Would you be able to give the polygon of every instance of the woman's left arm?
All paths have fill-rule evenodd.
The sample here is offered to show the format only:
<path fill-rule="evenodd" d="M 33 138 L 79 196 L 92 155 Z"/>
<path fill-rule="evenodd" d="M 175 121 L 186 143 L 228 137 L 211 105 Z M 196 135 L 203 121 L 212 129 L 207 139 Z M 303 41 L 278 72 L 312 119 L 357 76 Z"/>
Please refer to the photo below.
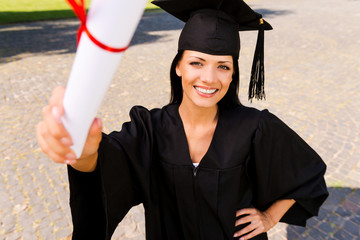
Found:
<path fill-rule="evenodd" d="M 249 225 L 234 234 L 234 238 L 235 237 L 243 236 L 239 240 L 245 240 L 250 239 L 257 235 L 261 233 L 266 232 L 276 225 L 280 220 L 284 214 L 288 211 L 295 202 L 295 200 L 291 199 L 286 199 L 282 200 L 275 201 L 266 211 L 262 212 L 255 208 L 247 208 L 236 211 L 236 217 L 243 215 L 248 215 L 243 217 L 236 221 L 235 226 L 242 225 L 240 224 L 250 223 Z"/>

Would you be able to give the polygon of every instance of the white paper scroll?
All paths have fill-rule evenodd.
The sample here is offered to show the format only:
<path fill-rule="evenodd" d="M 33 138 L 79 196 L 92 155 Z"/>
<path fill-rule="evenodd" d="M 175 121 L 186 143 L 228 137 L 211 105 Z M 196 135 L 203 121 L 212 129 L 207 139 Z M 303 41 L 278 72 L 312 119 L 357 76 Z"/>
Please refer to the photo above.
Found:
<path fill-rule="evenodd" d="M 95 117 L 110 83 L 117 68 L 123 53 L 115 53 L 104 50 L 97 46 L 90 40 L 85 32 L 83 32 L 78 47 L 70 76 L 68 81 L 64 99 L 64 105 L 65 113 L 62 119 L 63 124 L 71 136 L 74 144 L 72 147 L 77 157 L 80 157 L 88 134 L 89 129 Z M 128 46 L 135 31 L 144 9 L 146 0 L 92 0 L 88 14 L 87 21 L 87 27 L 92 35 L 99 41 L 108 46 L 115 48 L 120 48 Z"/>

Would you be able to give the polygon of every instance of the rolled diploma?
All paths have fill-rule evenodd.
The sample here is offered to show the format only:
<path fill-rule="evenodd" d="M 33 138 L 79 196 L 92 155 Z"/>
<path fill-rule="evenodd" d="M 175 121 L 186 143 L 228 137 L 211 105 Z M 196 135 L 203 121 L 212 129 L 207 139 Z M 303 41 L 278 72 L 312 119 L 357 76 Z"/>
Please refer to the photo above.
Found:
<path fill-rule="evenodd" d="M 78 158 L 80 157 L 88 134 L 89 129 L 95 117 L 115 72 L 121 59 L 123 53 L 116 53 L 107 51 L 102 49 L 96 45 L 90 40 L 85 32 L 83 31 L 78 47 L 73 65 L 68 81 L 63 103 L 65 112 L 62 118 L 62 122 L 71 136 L 73 143 L 72 148 Z M 99 41 L 108 46 L 115 48 L 120 48 L 128 46 L 135 31 L 143 12 L 146 0 L 92 0 L 87 18 L 87 27 L 92 35 Z"/>

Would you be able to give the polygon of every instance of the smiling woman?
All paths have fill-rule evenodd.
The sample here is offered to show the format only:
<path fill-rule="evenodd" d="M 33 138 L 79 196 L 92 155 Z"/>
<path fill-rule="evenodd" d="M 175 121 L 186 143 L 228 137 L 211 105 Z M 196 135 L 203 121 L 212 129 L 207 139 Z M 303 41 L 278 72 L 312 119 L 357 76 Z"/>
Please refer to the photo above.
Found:
<path fill-rule="evenodd" d="M 225 108 L 233 106 L 239 105 L 240 103 L 238 96 L 239 80 L 239 74 L 238 59 L 233 56 L 230 55 L 226 56 L 222 56 L 228 58 L 225 60 L 220 58 L 217 66 L 216 64 L 216 68 L 223 69 L 224 73 L 228 73 L 227 68 L 232 73 L 230 85 L 228 86 L 228 90 L 223 98 L 218 102 L 219 106 L 225 107 Z M 179 64 L 178 64 L 183 56 L 183 50 L 179 50 L 172 63 L 170 70 L 171 93 L 170 100 L 170 104 L 181 104 L 183 97 L 183 91 L 182 80 L 178 73 L 176 69 L 179 68 Z M 187 64 L 195 65 L 199 69 L 203 69 L 202 66 L 204 59 L 200 57 L 196 58 L 194 55 L 196 61 L 191 61 Z M 207 56 L 211 57 L 211 55 L 200 52 L 195 53 L 199 55 Z M 217 55 L 212 57 L 218 57 Z"/>
<path fill-rule="evenodd" d="M 181 77 L 182 81 L 183 96 L 182 105 L 190 105 L 186 108 L 193 109 L 208 107 L 206 108 L 217 108 L 217 104 L 225 95 L 228 91 L 229 86 L 232 80 L 233 72 L 233 59 L 231 55 L 221 56 L 216 56 L 194 51 L 184 51 L 183 55 L 176 67 L 176 72 L 179 77 Z"/>
<path fill-rule="evenodd" d="M 254 60 L 249 97 L 264 98 L 263 43 L 264 29 L 271 29 L 270 25 L 241 0 L 160 0 L 154 2 L 178 18 L 186 22 L 179 39 L 178 50 L 170 68 L 171 96 L 170 103 L 163 107 L 150 110 L 139 106 L 133 107 L 130 112 L 131 121 L 124 123 L 121 130 L 107 134 L 101 133 L 101 120 L 95 119 L 90 129 L 82 155 L 77 160 L 71 149 L 71 138 L 61 122 L 61 117 L 64 112 L 62 102 L 65 88 L 57 88 L 43 111 L 43 121 L 38 124 L 37 131 L 38 142 L 42 150 L 55 162 L 68 164 L 70 191 L 70 203 L 74 228 L 73 239 L 110 239 L 115 229 L 131 207 L 143 203 L 145 210 L 147 240 L 213 239 L 222 240 L 241 239 L 267 240 L 267 231 L 280 221 L 305 227 L 307 219 L 317 214 L 320 206 L 328 195 L 324 178 L 326 166 L 320 157 L 293 131 L 279 119 L 268 111 L 243 106 L 239 101 L 237 93 L 239 82 L 238 60 L 240 47 L 239 30 L 256 30 L 260 33 Z"/>

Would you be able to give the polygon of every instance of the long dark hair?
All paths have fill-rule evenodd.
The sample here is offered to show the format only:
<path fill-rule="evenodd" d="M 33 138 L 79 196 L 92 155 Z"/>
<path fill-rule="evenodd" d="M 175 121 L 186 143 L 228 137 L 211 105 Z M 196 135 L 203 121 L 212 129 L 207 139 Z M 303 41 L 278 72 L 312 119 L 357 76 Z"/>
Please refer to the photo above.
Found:
<path fill-rule="evenodd" d="M 238 62 L 237 58 L 233 57 L 234 69 L 234 73 L 232 77 L 232 81 L 227 92 L 223 98 L 219 101 L 218 105 L 222 107 L 229 108 L 241 105 L 240 101 L 238 97 L 239 81 L 239 69 Z M 175 57 L 171 65 L 170 71 L 171 93 L 170 100 L 170 104 L 179 104 L 182 102 L 183 92 L 181 78 L 176 73 L 176 67 L 178 63 L 181 59 L 184 51 L 179 51 Z"/>

